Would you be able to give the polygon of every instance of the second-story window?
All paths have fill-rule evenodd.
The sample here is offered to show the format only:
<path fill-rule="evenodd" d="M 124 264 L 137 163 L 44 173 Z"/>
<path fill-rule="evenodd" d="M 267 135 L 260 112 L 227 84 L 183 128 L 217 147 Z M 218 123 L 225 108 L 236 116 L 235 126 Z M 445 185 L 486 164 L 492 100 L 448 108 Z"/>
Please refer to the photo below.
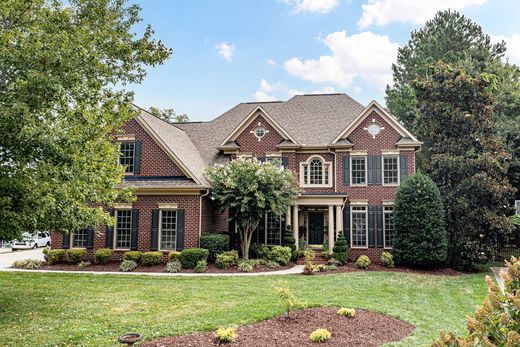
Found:
<path fill-rule="evenodd" d="M 300 173 L 300 181 L 302 186 L 312 187 L 313 186 L 330 187 L 332 180 L 331 175 L 332 173 L 331 168 L 332 164 L 331 162 L 327 162 L 321 157 L 312 157 L 306 162 L 300 164 L 301 168 Z"/>
<path fill-rule="evenodd" d="M 392 156 L 390 157 L 383 157 L 383 185 L 399 185 L 399 164 L 397 156 Z"/>
<path fill-rule="evenodd" d="M 120 146 L 120 150 L 121 152 L 119 160 L 120 164 L 125 166 L 125 173 L 133 173 L 134 171 L 135 146 L 135 142 L 133 141 L 124 141 L 126 142 L 121 142 Z"/>
<path fill-rule="evenodd" d="M 367 171 L 366 162 L 367 158 L 364 156 L 351 156 L 351 185 L 358 185 L 363 186 L 367 184 Z"/>

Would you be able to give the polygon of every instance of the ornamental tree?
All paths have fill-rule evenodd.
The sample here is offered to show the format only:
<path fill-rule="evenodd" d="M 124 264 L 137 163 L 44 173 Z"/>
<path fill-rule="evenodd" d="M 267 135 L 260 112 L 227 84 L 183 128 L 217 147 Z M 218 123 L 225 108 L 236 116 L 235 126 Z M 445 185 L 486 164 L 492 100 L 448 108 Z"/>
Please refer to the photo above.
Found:
<path fill-rule="evenodd" d="M 131 105 L 133 94 L 121 87 L 129 83 L 140 83 L 146 74 L 145 67 L 162 63 L 172 52 L 160 42 L 154 39 L 151 27 L 144 28 L 139 35 L 133 32 L 134 25 L 139 22 L 139 5 L 126 5 L 124 0 L 111 1 L 103 0 L 0 0 L 0 216 L 0 239 L 10 239 L 17 236 L 22 230 L 54 230 L 65 233 L 90 225 L 107 224 L 112 221 L 109 215 L 97 206 L 109 206 L 119 199 L 130 199 L 128 192 L 116 189 L 123 176 L 124 168 L 116 164 L 120 149 L 112 142 L 114 131 L 136 114 Z"/>
<path fill-rule="evenodd" d="M 296 199 L 301 190 L 290 171 L 282 167 L 278 161 L 262 163 L 256 160 L 236 159 L 225 165 L 221 165 L 208 169 L 207 176 L 212 185 L 211 199 L 216 200 L 221 211 L 229 210 L 229 219 L 234 222 L 237 227 L 240 237 L 242 255 L 244 259 L 249 259 L 249 249 L 253 232 L 267 212 L 271 212 L 280 217 L 285 214 L 288 208 Z"/>
<path fill-rule="evenodd" d="M 434 267 L 445 263 L 447 258 L 447 236 L 445 226 L 445 212 L 440 193 L 434 182 L 427 176 L 420 173 L 416 173 L 403 181 L 396 194 L 394 210 L 394 219 L 396 231 L 393 246 L 392 253 L 397 263 L 419 267 Z"/>

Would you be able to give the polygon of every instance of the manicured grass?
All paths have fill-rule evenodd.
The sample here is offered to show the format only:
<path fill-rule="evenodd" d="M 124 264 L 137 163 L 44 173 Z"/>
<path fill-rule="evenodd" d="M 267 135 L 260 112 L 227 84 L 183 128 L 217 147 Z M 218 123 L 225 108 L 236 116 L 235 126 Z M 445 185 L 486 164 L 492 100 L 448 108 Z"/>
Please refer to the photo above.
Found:
<path fill-rule="evenodd" d="M 441 329 L 451 329 L 460 333 L 464 331 L 465 315 L 474 313 L 475 306 L 482 303 L 486 292 L 483 274 L 452 277 L 383 272 L 360 272 L 325 276 L 207 277 L 190 278 L 184 277 L 110 276 L 70 274 L 0 273 L 0 340 L 3 346 L 101 346 L 116 345 L 117 336 L 127 332 L 140 332 L 148 339 L 213 329 L 234 324 L 245 324 L 279 315 L 283 310 L 272 288 L 273 284 L 281 280 L 287 281 L 292 290 L 311 306 L 343 306 L 359 308 L 385 313 L 412 323 L 417 327 L 412 336 L 404 340 L 399 346 L 428 346 Z"/>

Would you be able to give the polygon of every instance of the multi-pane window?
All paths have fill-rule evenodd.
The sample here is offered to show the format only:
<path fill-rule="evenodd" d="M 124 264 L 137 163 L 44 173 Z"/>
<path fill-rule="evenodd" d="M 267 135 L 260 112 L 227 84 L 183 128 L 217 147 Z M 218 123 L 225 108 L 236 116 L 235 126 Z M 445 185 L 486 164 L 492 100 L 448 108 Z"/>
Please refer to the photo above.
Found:
<path fill-rule="evenodd" d="M 352 226 L 352 247 L 367 247 L 367 206 L 352 206 L 351 210 Z"/>
<path fill-rule="evenodd" d="M 72 234 L 72 247 L 75 248 L 85 248 L 87 245 L 87 229 L 81 229 L 76 232 Z"/>
<path fill-rule="evenodd" d="M 393 246 L 393 242 L 395 234 L 394 214 L 394 210 L 393 206 L 384 206 L 384 224 L 383 228 L 384 232 L 384 247 L 387 248 L 392 248 Z"/>
<path fill-rule="evenodd" d="M 134 169 L 134 162 L 135 146 L 135 142 L 129 141 L 131 142 L 121 142 L 120 147 L 120 152 L 121 152 L 120 156 L 119 161 L 121 165 L 125 166 L 125 172 L 128 173 L 133 173 Z"/>
<path fill-rule="evenodd" d="M 318 185 L 323 183 L 323 165 L 320 159 L 313 159 L 310 164 L 310 184 L 313 184 Z"/>
<path fill-rule="evenodd" d="M 330 186 L 331 178 L 331 162 L 326 162 L 321 158 L 313 158 L 309 161 L 301 164 L 301 181 L 302 185 L 307 186 Z"/>
<path fill-rule="evenodd" d="M 160 250 L 176 250 L 177 222 L 177 211 L 173 210 L 161 210 L 161 218 L 160 241 Z"/>
<path fill-rule="evenodd" d="M 351 184 L 354 185 L 365 185 L 366 183 L 366 157 L 362 157 L 352 156 L 351 159 Z"/>
<path fill-rule="evenodd" d="M 520 200 L 515 200 L 515 202 L 516 214 L 520 215 Z"/>
<path fill-rule="evenodd" d="M 281 222 L 279 218 L 273 213 L 269 212 L 266 216 L 266 245 L 281 245 Z"/>
<path fill-rule="evenodd" d="M 118 249 L 130 249 L 131 245 L 132 221 L 132 210 L 117 210 L 116 213 L 115 243 L 115 247 Z"/>
<path fill-rule="evenodd" d="M 398 157 L 383 157 L 383 182 L 386 186 L 386 184 L 390 185 L 397 184 L 399 183 L 398 178 L 399 171 L 398 168 L 399 163 L 398 162 Z"/>

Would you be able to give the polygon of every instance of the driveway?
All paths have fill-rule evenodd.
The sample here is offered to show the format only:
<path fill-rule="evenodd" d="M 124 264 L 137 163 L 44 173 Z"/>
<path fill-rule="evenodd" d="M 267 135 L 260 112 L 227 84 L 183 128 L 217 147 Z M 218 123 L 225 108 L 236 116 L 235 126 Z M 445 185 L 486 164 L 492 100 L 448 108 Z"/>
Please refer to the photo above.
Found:
<path fill-rule="evenodd" d="M 11 251 L 4 253 L 0 253 L 0 268 L 8 268 L 17 260 L 27 259 L 31 259 L 44 260 L 43 253 L 42 254 L 43 248 L 28 250 L 22 250 L 11 252 Z"/>

